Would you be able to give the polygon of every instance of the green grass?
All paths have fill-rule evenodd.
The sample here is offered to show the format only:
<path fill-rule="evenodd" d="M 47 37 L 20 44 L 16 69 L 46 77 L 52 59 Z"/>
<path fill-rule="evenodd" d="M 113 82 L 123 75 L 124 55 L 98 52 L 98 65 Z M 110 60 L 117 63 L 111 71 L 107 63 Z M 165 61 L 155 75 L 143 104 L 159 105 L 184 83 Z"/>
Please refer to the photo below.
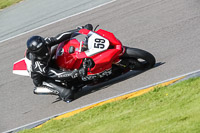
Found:
<path fill-rule="evenodd" d="M 172 86 L 157 88 L 150 92 L 140 96 L 130 99 L 126 100 L 122 100 L 104 105 L 82 112 L 71 117 L 58 120 L 52 120 L 39 129 L 24 130 L 22 133 L 29 133 L 34 132 L 39 133 L 43 132 L 56 133 L 106 133 L 200 133 L 200 78 L 193 78 L 176 84 Z"/>
<path fill-rule="evenodd" d="M 14 4 L 19 2 L 23 0 L 0 0 L 0 9 L 3 9 Z"/>

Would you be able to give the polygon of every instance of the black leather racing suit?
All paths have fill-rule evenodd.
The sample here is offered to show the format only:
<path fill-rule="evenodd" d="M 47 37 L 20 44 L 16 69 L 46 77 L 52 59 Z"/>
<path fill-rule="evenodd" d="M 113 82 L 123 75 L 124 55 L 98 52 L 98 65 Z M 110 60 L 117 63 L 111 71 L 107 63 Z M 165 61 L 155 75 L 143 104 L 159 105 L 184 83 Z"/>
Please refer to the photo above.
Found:
<path fill-rule="evenodd" d="M 71 35 L 75 32 L 77 32 L 81 29 L 76 29 L 74 30 L 68 31 L 60 34 L 55 37 L 45 38 L 45 43 L 48 48 L 49 48 L 49 52 L 47 56 L 43 57 L 42 59 L 36 55 L 29 53 L 32 55 L 28 55 L 31 57 L 32 64 L 31 73 L 31 77 L 33 80 L 34 85 L 37 87 L 42 85 L 43 81 L 44 81 L 48 78 L 59 79 L 66 79 L 66 80 L 71 78 L 75 78 L 79 75 L 79 71 L 78 70 L 68 71 L 63 71 L 59 70 L 49 67 L 49 62 L 51 58 L 51 54 L 52 54 L 50 49 L 51 47 L 64 41 L 70 39 Z"/>
<path fill-rule="evenodd" d="M 74 91 L 70 88 L 66 88 L 66 87 L 56 83 L 55 80 L 62 79 L 60 80 L 64 79 L 66 80 L 75 78 L 78 76 L 83 76 L 87 73 L 84 67 L 78 70 L 68 71 L 63 71 L 49 67 L 49 65 L 51 58 L 52 54 L 50 48 L 51 50 L 51 47 L 69 39 L 74 32 L 78 32 L 81 28 L 90 29 L 88 30 L 93 30 L 93 26 L 91 24 L 87 24 L 87 25 L 79 27 L 77 29 L 65 32 L 60 34 L 55 37 L 53 37 L 45 38 L 45 46 L 47 47 L 46 52 L 43 52 L 41 57 L 35 54 L 28 51 L 27 52 L 29 57 L 26 58 L 31 59 L 32 63 L 31 70 L 31 77 L 33 80 L 33 82 L 36 87 L 34 90 L 34 93 L 38 94 L 35 90 L 41 86 L 43 86 L 49 88 L 49 87 L 54 90 L 56 91 L 56 92 L 62 100 L 67 101 L 70 99 L 73 99 L 74 95 Z M 44 83 L 46 83 L 51 86 L 49 86 L 42 84 Z"/>

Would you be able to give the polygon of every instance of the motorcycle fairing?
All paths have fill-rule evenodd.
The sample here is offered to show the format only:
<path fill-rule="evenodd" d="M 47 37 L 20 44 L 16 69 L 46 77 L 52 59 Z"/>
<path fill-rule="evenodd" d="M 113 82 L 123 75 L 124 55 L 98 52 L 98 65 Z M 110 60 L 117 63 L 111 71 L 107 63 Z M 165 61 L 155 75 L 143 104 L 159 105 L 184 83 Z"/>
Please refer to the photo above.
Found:
<path fill-rule="evenodd" d="M 96 33 L 85 29 L 81 29 L 79 32 L 83 39 L 77 38 L 73 36 L 68 42 L 62 43 L 58 46 L 60 48 L 56 50 L 59 51 L 65 51 L 60 53 L 63 53 L 60 55 L 56 54 L 57 64 L 61 69 L 71 70 L 75 69 L 79 69 L 81 65 L 84 58 L 91 58 L 94 62 L 95 66 L 89 70 L 91 71 L 88 71 L 88 75 L 91 75 L 100 73 L 111 68 L 113 63 L 118 62 L 119 60 L 119 56 L 118 56 L 122 51 L 122 46 L 121 42 L 117 39 L 115 37 L 113 34 L 107 31 L 99 29 Z M 82 46 L 84 46 L 85 43 L 89 45 L 87 50 L 81 50 Z M 70 47 L 74 47 L 74 52 L 69 52 Z"/>

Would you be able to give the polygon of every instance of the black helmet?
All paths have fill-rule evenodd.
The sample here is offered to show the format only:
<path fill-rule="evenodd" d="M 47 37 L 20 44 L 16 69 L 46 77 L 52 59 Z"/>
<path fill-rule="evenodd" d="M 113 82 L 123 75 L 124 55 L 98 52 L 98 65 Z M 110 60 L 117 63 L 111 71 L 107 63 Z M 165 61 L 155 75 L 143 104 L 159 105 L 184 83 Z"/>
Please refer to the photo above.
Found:
<path fill-rule="evenodd" d="M 49 55 L 49 50 L 45 43 L 45 41 L 43 37 L 37 36 L 32 36 L 32 37 L 28 39 L 27 44 L 28 51 L 35 55 L 36 57 L 42 60 L 42 59 L 46 59 Z"/>

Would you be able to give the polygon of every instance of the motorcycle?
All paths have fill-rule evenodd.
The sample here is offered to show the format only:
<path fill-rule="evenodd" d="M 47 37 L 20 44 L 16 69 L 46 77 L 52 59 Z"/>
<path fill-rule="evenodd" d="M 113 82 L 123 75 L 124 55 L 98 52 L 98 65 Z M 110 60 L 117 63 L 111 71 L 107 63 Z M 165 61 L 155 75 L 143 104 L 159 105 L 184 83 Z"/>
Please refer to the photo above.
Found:
<path fill-rule="evenodd" d="M 59 44 L 55 47 L 52 50 L 53 55 L 51 59 L 51 66 L 57 69 L 66 70 L 70 70 L 79 69 L 83 67 L 87 73 L 86 75 L 69 81 L 65 80 L 56 80 L 55 82 L 60 83 L 68 88 L 75 88 L 75 90 L 79 90 L 85 86 L 95 85 L 99 83 L 104 82 L 111 79 L 128 72 L 134 70 L 146 70 L 154 67 L 156 61 L 154 56 L 150 53 L 146 51 L 140 49 L 127 47 L 128 46 L 123 46 L 119 39 L 116 38 L 114 34 L 108 31 L 102 29 L 91 31 L 87 29 L 82 29 L 78 32 L 74 33 L 70 39 Z M 31 61 L 29 57 L 29 53 L 27 51 L 24 58 L 14 63 L 13 69 L 13 73 L 24 76 L 30 76 Z M 47 89 L 35 90 L 34 89 L 34 93 L 39 94 L 57 94 L 52 90 Z"/>

